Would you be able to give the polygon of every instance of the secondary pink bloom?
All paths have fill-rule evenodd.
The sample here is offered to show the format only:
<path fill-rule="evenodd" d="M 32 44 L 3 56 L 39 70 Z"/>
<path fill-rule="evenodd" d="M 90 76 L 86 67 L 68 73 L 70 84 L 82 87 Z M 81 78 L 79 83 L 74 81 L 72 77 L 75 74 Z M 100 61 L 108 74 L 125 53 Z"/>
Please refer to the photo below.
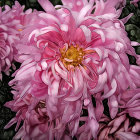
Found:
<path fill-rule="evenodd" d="M 51 97 L 47 97 L 49 98 L 45 100 L 39 100 L 28 93 L 24 98 L 25 99 L 21 99 L 17 92 L 13 91 L 14 96 L 14 100 L 6 103 L 5 106 L 11 108 L 13 112 L 17 112 L 16 116 L 5 126 L 5 130 L 11 126 L 15 123 L 17 123 L 15 130 L 18 131 L 14 138 L 15 139 L 20 139 L 32 140 L 30 139 L 39 140 L 43 140 L 47 138 L 49 140 L 55 139 L 59 140 L 64 139 L 64 140 L 71 139 L 76 133 L 79 126 L 79 123 L 81 111 L 82 106 L 81 101 L 73 102 L 75 103 L 69 102 L 65 102 L 60 98 L 55 100 L 55 97 L 53 97 L 53 106 L 48 105 L 52 102 Z M 22 120 L 24 122 L 23 125 L 19 130 L 19 127 Z M 55 106 L 57 100 L 58 100 L 59 104 L 59 105 Z M 93 115 L 91 119 L 94 119 Z"/>
<path fill-rule="evenodd" d="M 129 113 L 130 116 L 135 118 L 139 120 L 140 120 L 140 89 L 136 89 L 134 90 L 129 90 L 123 93 L 120 100 L 120 107 L 126 110 L 123 111 Z"/>
<path fill-rule="evenodd" d="M 108 98 L 112 119 L 116 116 L 118 105 L 118 94 L 127 89 L 135 89 L 140 86 L 140 78 L 139 76 L 140 70 L 138 66 L 130 66 L 127 54 L 134 55 L 138 60 L 139 58 L 132 47 L 131 42 L 128 38 L 123 24 L 129 19 L 131 15 L 121 20 L 118 19 L 125 4 L 125 1 L 121 0 L 109 0 L 105 1 L 91 0 L 90 1 L 84 0 L 78 0 L 74 1 L 68 0 L 63 0 L 63 5 L 58 5 L 54 7 L 48 0 L 39 0 L 39 2 L 46 12 L 36 12 L 26 17 L 27 22 L 28 20 L 33 24 L 26 24 L 23 31 L 21 33 L 21 39 L 16 46 L 19 56 L 18 61 L 22 62 L 21 67 L 13 75 L 15 77 L 10 83 L 16 91 L 17 95 L 19 94 L 20 99 L 23 100 L 29 94 L 38 100 L 45 101 L 47 108 L 47 114 L 51 120 L 58 112 L 57 108 L 62 105 L 63 112 L 60 116 L 63 122 L 68 128 L 71 136 L 78 135 L 79 139 L 86 138 L 87 134 L 89 138 L 97 138 L 97 133 L 99 126 L 97 121 L 102 117 L 103 109 L 102 100 Z M 84 119 L 85 124 L 79 129 L 79 122 L 81 118 L 82 107 L 88 111 L 88 115 Z M 96 108 L 93 107 L 91 96 L 94 96 L 96 101 Z"/>
<path fill-rule="evenodd" d="M 133 90 L 128 90 L 119 95 L 120 96 L 118 100 L 118 109 L 119 113 L 112 119 L 106 116 L 102 116 L 102 117 L 100 120 L 100 124 L 98 138 L 96 139 L 102 140 L 106 139 L 108 140 L 112 140 L 117 138 L 123 140 L 140 139 L 139 133 L 140 129 L 140 121 L 139 123 L 140 117 L 140 89 L 137 89 Z"/>
<path fill-rule="evenodd" d="M 140 135 L 139 137 L 138 133 L 140 130 L 140 125 L 139 120 L 137 120 L 127 116 L 126 114 L 122 115 L 119 115 L 118 113 L 118 115 L 115 119 L 111 120 L 111 119 L 105 116 L 101 119 L 99 124 L 100 124 L 98 137 L 97 140 L 112 140 L 116 139 L 125 140 L 130 140 L 134 139 L 138 140 L 140 139 Z"/>
<path fill-rule="evenodd" d="M 15 5 L 11 8 L 8 6 L 3 7 L 6 9 L 3 12 L 1 6 L 0 9 L 0 79 L 2 78 L 1 74 L 1 70 L 2 71 L 8 74 L 9 73 L 9 69 L 12 65 L 12 60 L 13 62 L 14 57 L 17 53 L 17 50 L 15 49 L 15 45 L 18 40 L 19 42 L 20 32 L 23 28 L 22 23 L 22 21 L 25 14 L 23 12 L 24 6 L 21 7 L 19 3 L 17 2 L 15 2 Z M 26 14 L 29 13 L 30 10 L 28 10 L 27 12 L 26 10 Z"/>
<path fill-rule="evenodd" d="M 47 111 L 47 102 L 42 100 L 39 101 L 39 100 L 33 97 L 29 94 L 22 100 L 21 101 L 20 96 L 15 94 L 14 92 L 15 97 L 14 101 L 9 101 L 11 102 L 6 103 L 6 106 L 12 109 L 12 111 L 13 111 L 17 112 L 16 117 L 11 120 L 5 127 L 6 130 L 8 128 L 15 123 L 17 123 L 16 130 L 15 128 L 16 132 L 18 130 L 18 132 L 15 136 L 14 139 L 19 139 L 32 140 L 30 139 L 39 140 L 43 140 L 47 138 L 49 140 L 51 140 L 55 138 L 59 140 L 60 139 L 64 137 L 66 137 L 64 131 L 66 131 L 65 124 L 62 120 L 63 119 L 61 114 L 64 112 L 61 112 L 65 110 L 61 110 L 62 106 L 57 106 L 57 112 L 53 112 L 53 118 L 50 118 Z M 21 121 L 24 121 L 23 125 L 19 130 L 18 129 Z"/>

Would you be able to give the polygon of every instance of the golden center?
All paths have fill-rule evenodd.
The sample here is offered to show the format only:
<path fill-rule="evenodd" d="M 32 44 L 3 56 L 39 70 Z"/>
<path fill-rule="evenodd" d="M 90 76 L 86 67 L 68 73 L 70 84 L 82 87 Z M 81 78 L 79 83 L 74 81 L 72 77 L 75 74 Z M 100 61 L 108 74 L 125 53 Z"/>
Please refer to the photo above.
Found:
<path fill-rule="evenodd" d="M 70 45 L 69 47 L 68 45 L 68 49 L 65 45 L 62 49 L 60 49 L 61 56 L 60 60 L 62 61 L 64 65 L 68 70 L 72 67 L 76 67 L 77 66 L 82 65 L 82 61 L 85 59 L 85 55 L 91 53 L 95 52 L 91 50 L 85 50 L 77 45 L 73 46 L 75 45 Z"/>

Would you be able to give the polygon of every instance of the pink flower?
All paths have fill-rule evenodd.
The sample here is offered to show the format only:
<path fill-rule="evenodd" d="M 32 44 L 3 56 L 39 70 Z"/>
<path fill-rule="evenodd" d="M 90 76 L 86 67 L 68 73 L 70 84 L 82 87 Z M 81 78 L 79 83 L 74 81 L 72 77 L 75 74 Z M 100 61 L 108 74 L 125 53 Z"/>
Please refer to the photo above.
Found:
<path fill-rule="evenodd" d="M 121 108 L 122 108 L 126 109 L 123 111 L 129 113 L 130 116 L 135 118 L 139 120 L 140 120 L 140 89 L 137 89 L 133 90 L 128 90 L 122 94 L 120 102 L 121 106 Z"/>
<path fill-rule="evenodd" d="M 31 78 L 28 83 L 30 91 L 37 97 L 42 98 L 48 94 L 51 95 L 60 95 L 65 96 L 65 100 L 70 101 L 76 100 L 82 97 L 87 100 L 88 94 L 92 94 L 100 92 L 104 92 L 102 98 L 109 98 L 118 90 L 126 90 L 128 87 L 135 88 L 140 85 L 139 81 L 139 77 L 136 77 L 136 73 L 139 73 L 138 65 L 134 67 L 129 65 L 129 61 L 126 53 L 133 55 L 138 59 L 138 57 L 133 49 L 125 31 L 122 21 L 126 22 L 127 18 L 120 21 L 118 19 L 121 9 L 115 10 L 115 6 L 119 6 L 119 1 L 111 3 L 110 2 L 96 1 L 96 4 L 93 8 L 93 1 L 83 3 L 83 1 L 78 1 L 75 4 L 67 1 L 63 1 L 64 6 L 56 6 L 57 11 L 48 0 L 39 0 L 40 3 L 46 11 L 47 13 L 40 12 L 38 15 L 38 22 L 35 22 L 32 26 L 26 27 L 22 34 L 22 39 L 16 47 L 20 53 L 25 55 L 20 57 L 21 61 L 25 61 L 23 66 L 19 69 L 14 80 L 14 81 L 23 78 L 21 82 L 29 78 Z M 33 78 L 36 73 L 39 73 L 41 79 L 44 84 L 48 85 L 48 93 L 45 92 L 40 95 L 33 91 L 34 90 L 32 84 Z M 94 9 L 95 11 L 92 15 L 91 12 Z M 110 11 L 106 10 L 110 7 Z M 83 95 L 83 91 L 87 91 Z M 99 7 L 101 3 L 103 6 Z M 23 69 L 25 73 L 22 73 Z"/>
<path fill-rule="evenodd" d="M 125 140 L 140 139 L 140 135 L 139 137 L 138 133 L 140 130 L 140 125 L 139 120 L 134 120 L 134 119 L 130 117 L 125 114 L 121 115 L 118 114 L 118 115 L 115 119 L 111 120 L 111 119 L 105 116 L 101 119 L 99 125 L 100 123 L 99 131 L 98 135 L 97 140 L 112 140 L 116 139 Z"/>
<path fill-rule="evenodd" d="M 99 125 L 100 123 L 98 138 L 99 140 L 108 139 L 114 139 L 114 137 L 119 139 L 126 140 L 136 139 L 140 139 L 140 136 L 138 135 L 140 130 L 140 121 L 139 123 L 140 117 L 140 108 L 139 110 L 140 102 L 140 89 L 137 89 L 133 90 L 128 90 L 119 95 L 120 96 L 118 100 L 118 107 L 117 112 L 120 112 L 112 119 L 106 116 L 102 116 L 102 118 L 98 121 L 100 121 Z"/>
<path fill-rule="evenodd" d="M 64 102 L 60 99 L 54 99 L 54 97 L 53 96 L 53 100 L 58 100 L 59 104 L 59 106 L 55 106 L 55 105 L 51 106 L 51 110 L 49 105 L 51 97 L 45 100 L 39 100 L 35 98 L 29 94 L 24 97 L 25 98 L 21 100 L 20 96 L 17 92 L 13 92 L 14 96 L 14 100 L 6 103 L 5 106 L 11 108 L 13 112 L 14 111 L 17 112 L 16 116 L 5 126 L 5 130 L 11 126 L 15 123 L 17 123 L 15 130 L 18 131 L 14 138 L 15 139 L 24 139 L 29 140 L 27 139 L 44 140 L 46 137 L 50 140 L 54 139 L 60 140 L 62 139 L 67 140 L 67 138 L 71 139 L 76 133 L 79 126 L 79 122 L 81 111 L 81 101 L 73 102 L 75 103 Z M 24 122 L 23 125 L 19 130 L 19 127 L 22 120 Z"/>
<path fill-rule="evenodd" d="M 55 138 L 59 139 L 65 135 L 66 134 L 63 134 L 65 130 L 65 124 L 64 126 L 61 120 L 63 119 L 59 116 L 64 112 L 60 112 L 62 111 L 60 106 L 58 107 L 57 105 L 58 112 L 55 113 L 55 119 L 54 116 L 53 116 L 52 120 L 47 113 L 47 107 L 45 101 L 40 100 L 40 101 L 28 94 L 22 101 L 18 95 L 14 96 L 15 97 L 14 101 L 9 101 L 11 102 L 6 103 L 6 106 L 11 108 L 13 111 L 17 112 L 16 117 L 11 120 L 5 127 L 6 130 L 8 128 L 15 123 L 17 123 L 16 130 L 15 128 L 16 132 L 18 130 L 18 132 L 15 136 L 14 139 L 24 139 L 29 140 L 27 139 L 43 140 L 46 138 L 48 138 L 50 140 L 52 140 L 55 136 Z M 19 130 L 18 129 L 21 121 L 24 121 L 23 125 Z"/>
<path fill-rule="evenodd" d="M 10 83 L 16 91 L 16 96 L 18 95 L 22 101 L 29 94 L 38 101 L 44 101 L 47 108 L 46 112 L 50 120 L 57 119 L 54 115 L 58 113 L 65 127 L 67 125 L 70 134 L 65 137 L 78 135 L 76 136 L 80 139 L 88 137 L 89 138 L 96 138 L 99 126 L 97 121 L 102 117 L 103 109 L 102 100 L 108 98 L 112 118 L 116 117 L 118 106 L 118 94 L 127 89 L 135 89 L 140 86 L 140 77 L 136 75 L 140 74 L 140 70 L 138 66 L 130 66 L 127 54 L 134 55 L 138 60 L 139 58 L 132 47 L 131 42 L 128 38 L 123 24 L 129 19 L 131 15 L 121 20 L 118 19 L 125 4 L 125 1 L 121 0 L 96 1 L 92 0 L 88 1 L 78 0 L 74 2 L 66 0 L 63 0 L 63 5 L 58 5 L 54 7 L 48 0 L 39 0 L 39 2 L 46 12 L 36 12 L 25 17 L 27 23 L 31 21 L 31 24 L 25 24 L 22 32 L 21 33 L 21 39 L 16 46 L 19 56 L 18 61 L 22 63 L 20 68 L 12 75 L 15 77 Z M 85 124 L 79 128 L 79 123 L 82 118 L 81 116 L 82 108 L 88 109 L 88 116 L 84 117 Z M 95 97 L 97 105 L 95 110 L 92 104 L 92 96 Z M 29 118 L 24 122 L 28 121 L 24 125 L 25 129 L 30 122 Z M 58 106 L 62 107 L 61 109 L 62 114 L 59 114 Z M 30 137 L 29 131 L 23 133 L 26 134 Z M 37 114 L 33 111 L 33 116 Z M 36 129 L 39 130 L 39 125 Z"/>
<path fill-rule="evenodd" d="M 6 9 L 3 12 L 1 6 L 0 8 L 0 76 L 1 74 L 1 70 L 2 71 L 8 74 L 9 73 L 9 69 L 12 65 L 14 69 L 14 65 L 12 63 L 14 58 L 17 53 L 17 49 L 16 51 L 15 46 L 16 42 L 20 40 L 20 32 L 22 31 L 23 27 L 23 22 L 25 14 L 26 13 L 23 13 L 24 6 L 21 7 L 19 3 L 16 1 L 14 6 L 11 8 L 8 6 L 3 7 Z M 28 10 L 27 9 L 26 14 L 28 14 L 32 11 Z M 1 75 L 0 77 L 0 80 L 2 77 Z"/>

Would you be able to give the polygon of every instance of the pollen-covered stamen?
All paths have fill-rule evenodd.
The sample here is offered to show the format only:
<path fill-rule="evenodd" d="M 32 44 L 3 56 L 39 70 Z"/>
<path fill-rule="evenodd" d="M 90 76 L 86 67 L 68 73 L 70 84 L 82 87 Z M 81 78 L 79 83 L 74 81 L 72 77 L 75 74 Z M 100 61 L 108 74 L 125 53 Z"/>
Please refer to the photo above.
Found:
<path fill-rule="evenodd" d="M 73 46 L 75 45 L 71 45 L 67 47 L 65 46 L 61 49 L 60 50 L 61 56 L 60 60 L 63 62 L 64 66 L 68 69 L 71 67 L 75 67 L 80 65 L 78 64 L 82 65 L 82 61 L 85 59 L 85 55 L 89 54 L 90 53 L 94 53 L 94 51 L 90 50 L 85 50 L 77 45 Z"/>

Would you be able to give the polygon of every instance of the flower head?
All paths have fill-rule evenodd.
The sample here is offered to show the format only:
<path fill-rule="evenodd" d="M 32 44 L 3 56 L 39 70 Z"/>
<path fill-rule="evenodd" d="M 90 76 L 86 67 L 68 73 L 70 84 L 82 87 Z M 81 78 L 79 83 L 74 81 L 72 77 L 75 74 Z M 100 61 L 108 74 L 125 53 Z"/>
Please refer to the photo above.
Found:
<path fill-rule="evenodd" d="M 107 117 L 103 117 L 100 121 L 100 126 L 98 135 L 98 139 L 96 140 L 102 140 L 106 139 L 108 140 L 119 139 L 124 140 L 139 139 L 140 137 L 138 134 L 139 130 L 140 132 L 140 126 L 139 128 L 140 124 L 139 121 L 132 118 L 131 118 L 125 114 L 123 115 L 119 115 L 113 120 L 111 120 Z"/>
<path fill-rule="evenodd" d="M 72 3 L 73 1 L 63 0 L 63 5 L 58 5 L 54 7 L 48 0 L 39 0 L 40 5 L 44 8 L 45 12 L 35 12 L 26 17 L 26 19 L 30 24 L 24 26 L 24 29 L 21 33 L 21 41 L 15 46 L 19 53 L 18 61 L 22 63 L 20 68 L 14 73 L 15 78 L 10 83 L 10 85 L 14 85 L 14 89 L 20 100 L 24 100 L 24 97 L 30 95 L 38 101 L 45 101 L 46 113 L 50 120 L 56 120 L 61 117 L 61 121 L 68 130 L 70 135 L 65 136 L 76 136 L 80 138 L 88 136 L 89 139 L 96 138 L 99 126 L 97 121 L 102 117 L 103 110 L 102 99 L 109 99 L 109 107 L 111 111 L 111 117 L 115 118 L 118 107 L 118 94 L 121 93 L 129 88 L 134 89 L 140 86 L 140 77 L 136 76 L 140 73 L 139 67 L 130 65 L 127 54 L 134 55 L 138 60 L 139 58 L 132 47 L 131 43 L 133 44 L 128 38 L 123 24 L 129 19 L 131 15 L 121 20 L 118 19 L 125 4 L 125 1 L 119 0 L 114 1 L 112 0 L 103 1 L 93 0 L 88 1 L 86 0 L 77 0 Z M 86 117 L 82 117 L 82 110 L 83 108 L 87 110 L 88 114 Z M 92 97 L 95 96 L 96 108 L 92 105 Z M 84 120 L 84 125 L 79 128 L 80 120 Z M 33 115 L 39 114 L 34 107 Z M 27 119 L 25 125 L 30 124 L 30 120 Z M 58 110 L 59 106 L 60 108 L 61 115 Z M 55 116 L 58 112 L 59 117 Z M 99 113 L 97 109 L 101 109 Z M 29 19 L 32 15 L 32 20 Z"/>
<path fill-rule="evenodd" d="M 140 129 L 140 121 L 139 123 L 140 118 L 139 113 L 140 115 L 139 103 L 140 89 L 135 89 L 137 90 L 128 90 L 124 92 L 120 95 L 121 97 L 119 100 L 119 106 L 117 111 L 120 112 L 115 116 L 116 117 L 112 119 L 104 115 L 100 120 L 100 124 L 98 138 L 99 140 L 106 139 L 112 140 L 115 136 L 115 139 L 129 140 L 134 139 L 140 139 L 139 133 Z"/>
<path fill-rule="evenodd" d="M 13 65 L 12 62 L 14 58 L 17 53 L 17 51 L 15 47 L 16 42 L 19 41 L 20 37 L 20 30 L 21 32 L 23 27 L 22 25 L 24 17 L 25 14 L 23 12 L 24 6 L 21 7 L 19 3 L 16 1 L 14 6 L 11 9 L 9 6 L 5 6 L 4 9 L 4 11 L 3 12 L 1 7 L 0 10 L 0 75 L 2 71 L 8 74 L 9 72 L 9 68 Z M 29 9 L 26 13 L 26 14 L 29 13 Z M 3 77 L 1 76 L 0 76 L 1 79 Z"/>

